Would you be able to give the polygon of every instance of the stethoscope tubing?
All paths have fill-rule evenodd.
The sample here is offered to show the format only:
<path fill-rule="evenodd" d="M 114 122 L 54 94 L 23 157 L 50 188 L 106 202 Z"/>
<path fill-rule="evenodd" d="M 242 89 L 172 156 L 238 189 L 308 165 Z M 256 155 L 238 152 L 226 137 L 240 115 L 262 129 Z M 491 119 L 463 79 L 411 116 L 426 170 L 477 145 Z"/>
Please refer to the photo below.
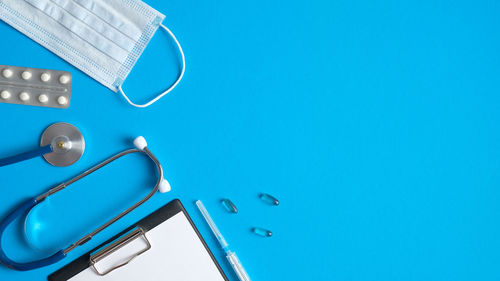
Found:
<path fill-rule="evenodd" d="M 145 147 L 144 150 L 134 149 L 130 149 L 122 152 L 104 161 L 78 176 L 69 181 L 66 185 L 67 186 L 92 173 L 112 162 L 119 158 L 131 153 L 141 152 L 146 153 L 155 164 L 157 168 L 158 174 L 158 179 L 152 191 L 148 194 L 142 199 L 121 213 L 99 227 L 97 229 L 86 235 L 65 249 L 64 252 L 66 254 L 77 247 L 82 245 L 91 240 L 93 236 L 94 236 L 138 207 L 150 199 L 158 190 L 161 182 L 163 178 L 163 170 L 161 165 L 157 158 L 155 157 L 147 147 Z"/>
<path fill-rule="evenodd" d="M 37 157 L 42 156 L 53 151 L 51 145 L 47 145 L 38 148 L 34 150 L 23 153 L 17 155 L 4 158 L 0 159 L 0 167 L 6 166 L 9 165 L 23 161 Z"/>
<path fill-rule="evenodd" d="M 163 170 L 159 161 L 146 146 L 142 149 L 132 149 L 126 150 L 115 155 L 94 166 L 88 170 L 36 197 L 25 202 L 15 209 L 0 222 L 0 262 L 12 269 L 23 271 L 30 270 L 46 266 L 57 262 L 64 258 L 70 251 L 88 242 L 97 234 L 129 213 L 150 199 L 159 189 L 160 184 L 163 179 Z M 87 234 L 66 248 L 59 251 L 51 256 L 35 261 L 23 263 L 16 262 L 7 257 L 2 247 L 2 237 L 5 230 L 14 220 L 30 211 L 33 207 L 42 202 L 48 197 L 64 189 L 73 183 L 89 175 L 110 163 L 128 154 L 144 152 L 156 165 L 158 174 L 158 179 L 152 191 L 139 201 L 93 231 Z"/>
<path fill-rule="evenodd" d="M 35 206 L 40 203 L 40 202 L 33 198 L 26 201 L 16 208 L 8 215 L 6 216 L 0 224 L 0 262 L 6 266 L 12 269 L 22 271 L 30 270 L 42 267 L 53 264 L 63 259 L 66 255 L 63 250 L 61 250 L 50 256 L 36 261 L 22 263 L 16 262 L 7 257 L 3 249 L 2 244 L 2 237 L 5 230 L 12 222 L 21 216 L 28 212 Z"/>

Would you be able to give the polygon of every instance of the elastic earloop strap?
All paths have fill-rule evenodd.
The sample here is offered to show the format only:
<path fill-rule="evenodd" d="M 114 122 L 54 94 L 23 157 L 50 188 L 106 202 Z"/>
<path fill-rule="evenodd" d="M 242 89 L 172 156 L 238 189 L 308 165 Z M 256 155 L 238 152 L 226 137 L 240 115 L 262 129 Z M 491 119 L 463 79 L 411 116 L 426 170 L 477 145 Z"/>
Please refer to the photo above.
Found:
<path fill-rule="evenodd" d="M 181 80 L 184 74 L 185 70 L 185 56 L 181 46 L 174 34 L 165 26 L 162 24 L 159 25 L 166 30 L 170 35 L 173 39 L 177 46 L 181 55 L 182 61 L 182 69 L 180 74 L 176 81 L 166 90 L 162 93 L 160 94 L 150 101 L 144 104 L 136 104 L 131 101 L 124 92 L 121 85 L 117 87 L 119 91 L 129 104 L 135 107 L 142 108 L 148 107 L 149 106 L 157 101 L 165 95 L 172 91 L 178 84 Z"/>

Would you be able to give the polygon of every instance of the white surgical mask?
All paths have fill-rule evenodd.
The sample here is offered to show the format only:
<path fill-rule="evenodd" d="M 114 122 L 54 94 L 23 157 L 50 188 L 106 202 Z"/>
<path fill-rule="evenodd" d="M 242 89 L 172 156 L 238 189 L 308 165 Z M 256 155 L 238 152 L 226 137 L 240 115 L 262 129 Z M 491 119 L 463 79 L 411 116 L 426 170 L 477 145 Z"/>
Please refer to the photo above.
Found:
<path fill-rule="evenodd" d="M 137 107 L 146 107 L 155 102 L 169 92 L 180 82 L 185 70 L 185 60 L 181 46 L 171 31 L 161 23 L 166 17 L 140 0 L 0 0 L 0 18 L 10 25 L 81 70 L 110 89 L 115 92 L 119 91 L 130 104 Z M 182 58 L 182 69 L 178 78 L 168 89 L 145 104 L 134 104 L 123 91 L 122 84 L 158 28 L 162 27 L 171 35 L 178 47 Z"/>

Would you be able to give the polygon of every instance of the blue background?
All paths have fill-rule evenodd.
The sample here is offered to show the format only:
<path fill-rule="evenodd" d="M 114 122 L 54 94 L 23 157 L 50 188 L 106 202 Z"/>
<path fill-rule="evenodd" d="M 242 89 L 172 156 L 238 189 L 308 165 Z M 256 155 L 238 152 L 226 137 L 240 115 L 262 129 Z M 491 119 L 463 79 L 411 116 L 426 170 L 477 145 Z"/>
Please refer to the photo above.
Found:
<path fill-rule="evenodd" d="M 0 24 L 2 64 L 57 69 L 73 72 L 72 106 L 64 110 L 1 104 L 1 156 L 37 147 L 41 132 L 51 123 L 62 121 L 76 125 L 85 134 L 87 149 L 82 159 L 71 167 L 57 168 L 37 159 L 0 169 L 1 182 L 0 217 L 27 198 L 40 193 L 82 171 L 106 157 L 131 146 L 131 140 L 138 135 L 145 135 L 153 152 L 162 160 L 174 191 L 159 195 L 56 265 L 28 272 L 15 272 L 0 266 L 0 280 L 45 280 L 47 275 L 172 199 L 180 198 L 231 280 L 236 280 L 193 202 L 202 199 L 254 280 L 500 280 L 500 203 L 500 129 L 500 83 L 500 1 L 365 1 L 359 0 L 311 1 L 147 0 L 148 4 L 167 15 L 165 22 L 179 38 L 187 57 L 187 72 L 178 89 L 148 109 L 133 109 L 115 94 L 4 23 Z M 32 251 L 23 237 L 22 221 L 11 226 L 3 239 L 7 253 L 22 260 L 33 259 L 61 243 L 71 242 L 110 218 L 149 191 L 151 166 L 143 158 L 133 155 L 60 193 L 30 215 L 39 225 L 37 240 L 30 242 L 42 251 Z M 174 47 L 165 32 L 158 31 L 123 87 L 137 101 L 144 101 L 176 79 L 180 63 Z M 272 193 L 282 201 L 279 207 L 268 206 L 257 199 L 260 192 Z M 227 214 L 218 201 L 227 196 L 241 209 L 238 215 Z M 272 238 L 261 238 L 249 232 L 252 226 L 261 226 L 275 232 Z"/>

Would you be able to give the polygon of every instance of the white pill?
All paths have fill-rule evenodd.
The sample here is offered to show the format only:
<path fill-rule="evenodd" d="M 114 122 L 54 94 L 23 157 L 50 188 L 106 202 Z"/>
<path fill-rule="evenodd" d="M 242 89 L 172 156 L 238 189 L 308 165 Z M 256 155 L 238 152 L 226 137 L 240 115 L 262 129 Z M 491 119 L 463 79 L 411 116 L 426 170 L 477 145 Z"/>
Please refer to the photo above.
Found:
<path fill-rule="evenodd" d="M 0 94 L 1 98 L 4 99 L 9 99 L 11 97 L 11 93 L 9 91 L 5 90 L 3 90 Z"/>
<path fill-rule="evenodd" d="M 48 96 L 44 94 L 40 94 L 38 98 L 39 102 L 43 103 L 47 103 L 48 101 Z"/>
<path fill-rule="evenodd" d="M 6 78 L 8 78 L 12 77 L 13 73 L 14 72 L 10 69 L 5 69 L 2 71 L 2 75 Z"/>
<path fill-rule="evenodd" d="M 59 79 L 59 82 L 62 84 L 66 84 L 70 81 L 70 77 L 67 75 L 61 75 Z"/>
<path fill-rule="evenodd" d="M 48 82 L 50 80 L 51 76 L 49 73 L 42 73 L 40 79 L 44 82 Z"/>
<path fill-rule="evenodd" d="M 31 79 L 32 75 L 32 73 L 28 71 L 23 71 L 21 75 L 24 80 L 28 80 Z"/>
<path fill-rule="evenodd" d="M 28 101 L 30 99 L 30 95 L 26 92 L 21 92 L 19 96 L 19 99 L 24 102 Z"/>
<path fill-rule="evenodd" d="M 57 102 L 61 105 L 66 105 L 67 103 L 68 102 L 66 97 L 62 96 L 60 96 L 59 98 L 58 96 Z"/>

